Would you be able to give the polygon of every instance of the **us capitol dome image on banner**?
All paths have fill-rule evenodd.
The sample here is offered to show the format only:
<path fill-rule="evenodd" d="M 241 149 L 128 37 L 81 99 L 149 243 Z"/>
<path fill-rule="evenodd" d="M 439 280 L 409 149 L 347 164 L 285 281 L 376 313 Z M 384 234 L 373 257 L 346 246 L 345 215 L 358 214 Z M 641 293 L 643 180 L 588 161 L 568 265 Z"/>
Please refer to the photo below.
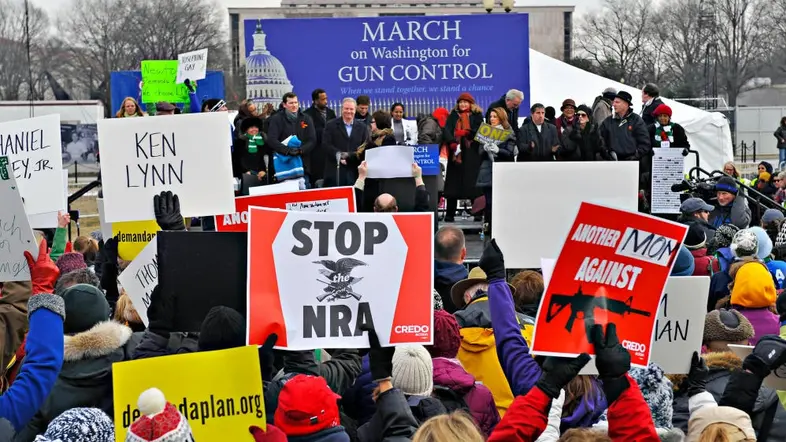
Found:
<path fill-rule="evenodd" d="M 247 97 L 259 104 L 270 103 L 277 107 L 285 93 L 293 91 L 293 86 L 288 78 L 284 65 L 266 48 L 266 34 L 262 31 L 261 20 L 258 20 L 253 38 L 254 46 L 246 61 Z"/>

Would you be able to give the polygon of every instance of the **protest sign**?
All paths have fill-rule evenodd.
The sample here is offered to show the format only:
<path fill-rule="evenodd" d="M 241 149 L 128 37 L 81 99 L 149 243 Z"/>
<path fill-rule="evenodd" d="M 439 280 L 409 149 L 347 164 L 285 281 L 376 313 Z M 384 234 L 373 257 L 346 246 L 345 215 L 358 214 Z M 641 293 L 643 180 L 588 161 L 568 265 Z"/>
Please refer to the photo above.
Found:
<path fill-rule="evenodd" d="M 63 201 L 62 208 L 57 211 L 38 214 L 28 214 L 28 219 L 32 228 L 37 229 L 58 228 L 58 216 L 60 212 L 66 212 L 68 205 L 68 169 L 62 169 L 63 185 Z"/>
<path fill-rule="evenodd" d="M 219 112 L 182 115 L 169 118 L 123 118 L 98 120 L 99 141 L 104 148 L 101 157 L 101 166 L 105 216 L 107 222 L 131 221 L 141 221 L 154 219 L 153 196 L 168 190 L 179 196 L 182 215 L 186 217 L 231 213 L 234 209 L 234 194 L 230 150 L 226 146 L 229 128 L 223 115 Z"/>
<path fill-rule="evenodd" d="M 176 80 L 178 72 L 178 60 L 147 60 L 141 62 L 142 88 L 142 103 L 156 103 L 162 101 L 172 103 L 189 103 L 190 100 L 187 87 L 182 84 L 176 84 Z M 99 146 L 105 146 L 100 141 Z"/>
<path fill-rule="evenodd" d="M 507 140 L 512 135 L 513 131 L 496 128 L 484 122 L 481 125 L 476 133 L 475 140 L 482 144 L 498 144 Z"/>
<path fill-rule="evenodd" d="M 338 187 L 274 194 L 270 195 L 239 197 L 235 199 L 236 208 L 234 214 L 219 215 L 215 216 L 215 222 L 216 230 L 220 232 L 247 232 L 248 216 L 248 210 L 249 206 L 283 209 L 293 211 L 305 211 L 339 213 L 356 212 L 356 207 L 354 187 Z"/>
<path fill-rule="evenodd" d="M 786 365 L 782 365 L 770 373 L 764 380 L 763 384 L 765 386 L 779 391 L 779 396 L 782 396 L 786 390 Z M 728 349 L 738 357 L 743 360 L 751 353 L 755 347 L 750 345 L 746 345 L 728 344 Z"/>
<path fill-rule="evenodd" d="M 38 246 L 29 223 L 16 181 L 12 172 L 9 159 L 0 155 L 0 202 L 3 208 L 0 218 L 0 282 L 23 281 L 30 281 L 30 271 L 24 252 L 28 250 L 36 260 L 38 255 Z"/>
<path fill-rule="evenodd" d="M 297 180 L 290 180 L 274 184 L 251 187 L 247 190 L 250 196 L 268 195 L 272 194 L 290 192 L 295 192 L 300 190 L 299 184 Z"/>
<path fill-rule="evenodd" d="M 118 277 L 118 281 L 128 295 L 141 319 L 146 327 L 148 324 L 147 310 L 150 304 L 150 295 L 154 289 L 158 284 L 157 241 L 154 237 L 141 251 L 135 258 Z"/>
<path fill-rule="evenodd" d="M 139 395 L 150 388 L 157 388 L 162 391 L 166 399 L 187 419 L 195 440 L 216 441 L 235 441 L 253 439 L 249 435 L 249 426 L 265 427 L 265 405 L 258 351 L 256 347 L 248 346 L 224 350 L 182 354 L 115 363 L 112 365 L 115 435 L 116 442 L 124 442 L 129 426 L 142 415 L 137 407 Z"/>
<path fill-rule="evenodd" d="M 423 176 L 441 175 L 441 170 L 439 160 L 439 144 L 420 144 L 412 147 L 414 152 L 414 162 L 418 164 L 421 167 Z"/>
<path fill-rule="evenodd" d="M 383 346 L 408 343 L 428 344 L 432 342 L 433 314 L 432 288 L 433 284 L 433 214 L 398 213 L 354 214 L 291 212 L 252 206 L 249 210 L 248 265 L 248 344 L 262 344 L 270 333 L 278 333 L 277 347 L 292 350 L 303 350 L 317 348 L 361 348 L 369 346 L 367 336 L 360 330 L 363 325 L 374 326 Z"/>
<path fill-rule="evenodd" d="M 242 315 L 246 316 L 247 294 L 246 296 L 248 251 L 246 232 L 204 232 L 162 231 L 157 234 L 159 277 L 159 287 L 163 296 L 173 296 L 177 313 L 174 326 L 176 331 L 189 332 L 198 332 L 207 313 L 215 306 L 224 306 L 232 308 Z"/>
<path fill-rule="evenodd" d="M 533 340 L 532 354 L 572 356 L 585 352 L 593 354 L 594 350 L 585 331 L 585 323 L 615 323 L 620 341 L 630 351 L 632 364 L 645 367 L 650 359 L 651 345 L 658 308 L 666 281 L 687 230 L 687 226 L 646 215 L 609 208 L 584 202 L 581 206 L 561 250 L 539 308 Z"/>
<path fill-rule="evenodd" d="M 28 214 L 38 214 L 63 210 L 62 156 L 61 152 L 60 115 L 45 116 L 13 121 L 0 124 L 0 157 L 8 157 L 9 167 L 15 177 L 21 197 L 25 203 L 25 209 Z"/>
<path fill-rule="evenodd" d="M 192 82 L 204 79 L 206 76 L 208 49 L 203 49 L 178 55 L 178 68 L 175 84 L 182 84 L 187 79 Z"/>
<path fill-rule="evenodd" d="M 96 198 L 97 208 L 99 217 L 100 229 L 102 236 L 105 241 L 113 236 L 112 223 L 106 222 L 103 198 Z"/>
<path fill-rule="evenodd" d="M 675 148 L 654 148 L 652 160 L 651 206 L 653 214 L 679 214 L 681 205 L 680 192 L 673 192 L 670 186 L 680 183 L 684 178 L 684 161 L 683 150 Z"/>
<path fill-rule="evenodd" d="M 142 251 L 155 237 L 160 228 L 155 220 L 149 221 L 116 222 L 111 224 L 111 237 L 117 237 L 118 241 L 118 254 L 121 259 L 129 261 L 135 259 Z M 108 236 L 103 239 L 108 239 Z"/>
<path fill-rule="evenodd" d="M 408 146 L 383 146 L 365 151 L 365 159 L 368 169 L 368 178 L 377 179 L 399 178 L 412 177 L 412 165 L 414 162 L 414 152 L 412 147 Z"/>

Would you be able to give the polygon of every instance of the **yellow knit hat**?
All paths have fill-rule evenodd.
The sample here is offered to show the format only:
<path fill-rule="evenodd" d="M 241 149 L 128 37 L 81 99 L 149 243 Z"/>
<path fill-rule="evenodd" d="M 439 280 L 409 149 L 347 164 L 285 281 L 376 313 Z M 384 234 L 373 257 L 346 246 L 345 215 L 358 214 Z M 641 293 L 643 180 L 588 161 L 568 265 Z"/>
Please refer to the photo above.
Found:
<path fill-rule="evenodd" d="M 764 308 L 775 304 L 777 296 L 773 279 L 765 265 L 759 262 L 751 262 L 740 267 L 736 274 L 731 294 L 731 304 L 749 308 Z"/>

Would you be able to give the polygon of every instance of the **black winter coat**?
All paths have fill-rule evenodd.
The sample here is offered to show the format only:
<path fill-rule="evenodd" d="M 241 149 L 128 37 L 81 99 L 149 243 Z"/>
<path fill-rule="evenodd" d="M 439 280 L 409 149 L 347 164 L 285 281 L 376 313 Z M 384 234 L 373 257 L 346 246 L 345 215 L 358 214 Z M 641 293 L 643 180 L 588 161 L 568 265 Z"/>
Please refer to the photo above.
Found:
<path fill-rule="evenodd" d="M 652 114 L 660 104 L 664 104 L 663 103 L 660 97 L 655 97 L 650 105 L 643 108 L 641 117 L 647 126 L 652 125 L 657 120 Z"/>
<path fill-rule="evenodd" d="M 672 137 L 674 141 L 671 143 L 670 147 L 677 148 L 691 148 L 684 128 L 680 125 L 673 122 L 669 124 L 672 128 Z M 661 148 L 661 139 L 657 137 L 656 132 L 658 129 L 655 124 L 649 125 L 649 132 L 652 148 Z"/>
<path fill-rule="evenodd" d="M 413 414 L 407 399 L 401 391 L 395 388 L 382 393 L 378 398 L 376 404 L 377 409 L 370 421 L 359 428 L 358 437 L 361 442 L 409 442 L 414 435 L 420 424 Z M 447 414 L 443 405 L 444 412 L 439 414 Z"/>
<path fill-rule="evenodd" d="M 303 112 L 313 120 L 316 137 L 316 142 L 314 150 L 310 154 L 310 162 L 309 166 L 311 173 L 312 182 L 324 178 L 323 174 L 325 169 L 326 154 L 322 145 L 322 140 L 323 132 L 327 123 L 336 118 L 336 114 L 333 109 L 326 107 L 326 118 L 322 118 L 322 114 L 315 106 L 311 106 Z"/>
<path fill-rule="evenodd" d="M 433 116 L 422 114 L 417 116 L 418 140 L 417 139 L 418 144 L 441 144 L 442 138 L 442 127 L 441 129 L 438 122 Z"/>
<path fill-rule="evenodd" d="M 577 125 L 568 127 L 563 134 L 563 143 L 557 153 L 557 159 L 563 161 L 593 161 L 606 159 L 597 125 L 593 123 L 588 123 L 583 130 Z"/>
<path fill-rule="evenodd" d="M 560 142 L 556 127 L 552 124 L 544 121 L 539 132 L 537 127 L 530 118 L 525 120 L 520 129 L 521 139 L 520 137 L 518 144 L 519 153 L 516 161 L 554 161 L 554 155 L 551 149 L 555 146 L 559 146 Z"/>
<path fill-rule="evenodd" d="M 248 152 L 248 140 L 245 135 L 241 135 L 233 139 L 232 159 L 233 169 L 233 176 L 238 177 L 249 171 L 266 171 L 264 157 L 267 153 L 270 162 L 270 155 L 271 151 L 268 146 L 266 135 L 262 132 L 258 133 L 264 139 L 264 145 L 255 153 Z"/>
<path fill-rule="evenodd" d="M 288 120 L 286 111 L 281 110 L 275 113 L 268 118 L 267 136 L 266 143 L 273 152 L 285 155 L 300 155 L 302 158 L 305 172 L 310 174 L 310 155 L 316 145 L 316 133 L 313 121 L 309 116 L 299 110 L 295 121 Z M 290 148 L 281 143 L 291 135 L 296 135 L 302 143 L 300 147 L 296 148 Z M 270 166 L 270 175 L 274 175 L 273 162 L 271 157 Z"/>
<path fill-rule="evenodd" d="M 619 160 L 636 160 L 650 157 L 652 152 L 652 144 L 649 139 L 649 132 L 645 123 L 638 115 L 630 111 L 624 118 L 620 118 L 615 114 L 605 120 L 601 125 L 599 130 L 606 149 L 615 152 Z"/>
<path fill-rule="evenodd" d="M 352 186 L 357 178 L 357 169 L 360 163 L 360 159 L 357 153 L 359 146 L 370 143 L 370 127 L 361 121 L 353 119 L 351 135 L 347 136 L 346 127 L 342 118 L 336 118 L 326 124 L 322 138 L 322 149 L 325 155 L 324 182 L 324 187 L 347 186 Z M 346 165 L 339 165 L 335 156 L 340 153 L 347 153 Z"/>
<path fill-rule="evenodd" d="M 469 116 L 470 127 L 469 134 L 463 138 L 457 140 L 454 133 L 459 119 L 459 114 L 457 110 L 452 110 L 448 118 L 443 133 L 443 142 L 449 147 L 451 143 L 461 143 L 461 163 L 456 162 L 451 150 L 449 149 L 444 196 L 450 199 L 475 199 L 483 193 L 476 186 L 477 179 L 481 162 L 481 157 L 478 149 L 479 143 L 474 140 L 476 133 L 483 121 L 483 115 L 479 112 L 472 112 Z"/>

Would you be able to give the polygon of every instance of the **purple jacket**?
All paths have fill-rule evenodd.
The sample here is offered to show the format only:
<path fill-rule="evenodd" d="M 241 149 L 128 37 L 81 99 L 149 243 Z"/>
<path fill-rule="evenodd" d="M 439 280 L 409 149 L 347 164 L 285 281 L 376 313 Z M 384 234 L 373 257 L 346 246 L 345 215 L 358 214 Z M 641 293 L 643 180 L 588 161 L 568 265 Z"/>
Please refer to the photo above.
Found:
<path fill-rule="evenodd" d="M 497 352 L 500 363 L 514 396 L 526 395 L 541 376 L 541 370 L 530 353 L 516 318 L 514 302 L 507 283 L 503 280 L 490 281 L 488 301 L 495 338 Z M 571 414 L 562 418 L 561 433 L 572 428 L 589 427 L 598 422 L 601 415 L 608 407 L 599 382 L 594 380 L 596 394 L 587 395 Z"/>
<path fill-rule="evenodd" d="M 480 383 L 476 383 L 475 378 L 464 369 L 458 360 L 443 358 L 433 358 L 433 364 L 434 384 L 451 389 L 463 398 L 484 436 L 488 437 L 500 420 L 500 417 L 491 392 L 487 387 Z"/>
<path fill-rule="evenodd" d="M 733 307 L 737 310 L 749 320 L 752 325 L 754 330 L 754 337 L 748 342 L 755 347 L 761 337 L 770 334 L 779 335 L 780 330 L 779 319 L 778 315 L 774 314 L 767 308 L 759 308 L 753 309 L 736 306 Z"/>

